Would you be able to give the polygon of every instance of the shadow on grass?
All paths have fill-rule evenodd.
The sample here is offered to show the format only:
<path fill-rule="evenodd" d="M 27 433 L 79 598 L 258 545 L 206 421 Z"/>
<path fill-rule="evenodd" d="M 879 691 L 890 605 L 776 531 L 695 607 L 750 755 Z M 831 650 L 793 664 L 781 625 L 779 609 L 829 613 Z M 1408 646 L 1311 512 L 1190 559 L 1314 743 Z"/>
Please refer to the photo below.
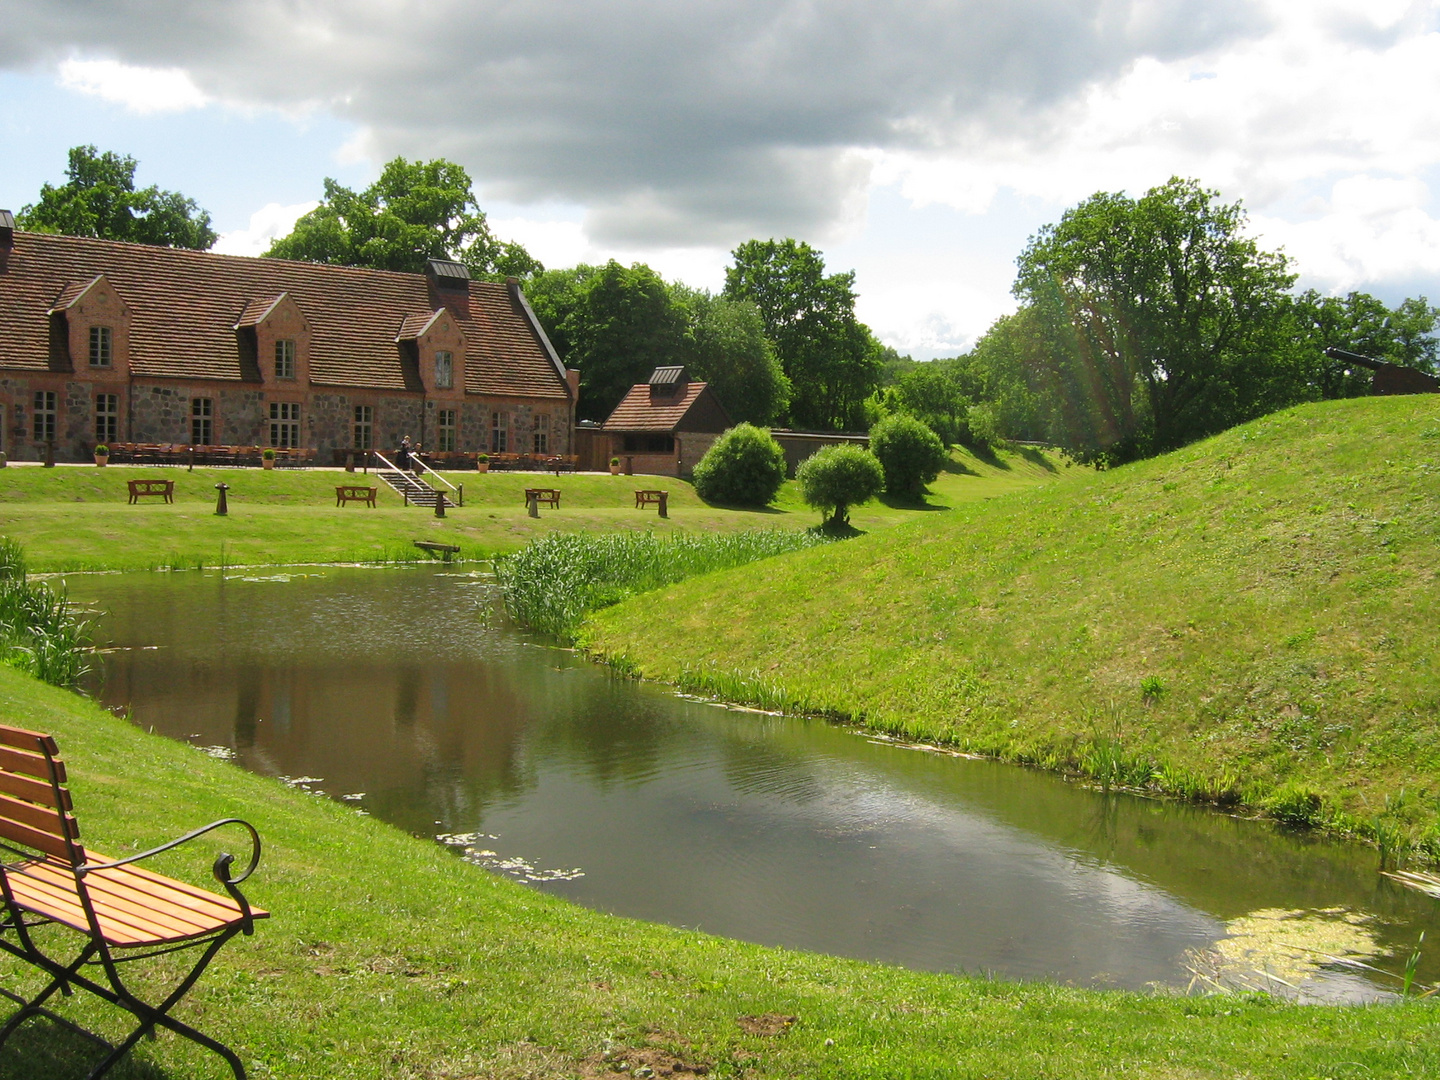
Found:
<path fill-rule="evenodd" d="M 814 532 L 832 539 L 849 539 L 865 535 L 864 531 L 856 528 L 848 522 L 842 523 L 830 521 L 813 528 Z"/>
<path fill-rule="evenodd" d="M 86 1076 L 109 1052 L 109 1048 L 74 1031 L 40 1017 L 32 1017 L 13 1033 L 0 1050 L 0 1080 L 37 1080 L 48 1077 L 62 1078 Z M 136 1059 L 132 1050 L 104 1075 L 115 1080 L 176 1080 L 175 1075 L 148 1062 Z"/>
<path fill-rule="evenodd" d="M 1056 466 L 1037 448 L 1029 446 L 1018 446 L 1014 448 L 1019 455 L 1027 461 L 1042 468 L 1048 472 L 1053 473 L 1057 472 Z"/>
<path fill-rule="evenodd" d="M 995 468 L 1008 471 L 1013 467 L 1009 463 L 1000 457 L 997 448 L 989 443 L 976 446 L 966 446 L 977 459 Z"/>
<path fill-rule="evenodd" d="M 703 505 L 708 508 L 737 512 L 770 515 L 790 515 L 791 511 L 772 506 L 760 506 L 731 504 L 720 502 L 711 502 L 702 500 Z"/>
<path fill-rule="evenodd" d="M 952 509 L 948 506 L 928 502 L 925 496 L 921 496 L 918 500 L 907 496 L 895 496 L 883 494 L 877 498 L 882 504 L 892 509 L 919 511 L 942 511 Z"/>
<path fill-rule="evenodd" d="M 960 475 L 979 476 L 979 474 L 969 467 L 963 462 L 947 457 L 942 469 L 943 472 L 951 474 Z"/>

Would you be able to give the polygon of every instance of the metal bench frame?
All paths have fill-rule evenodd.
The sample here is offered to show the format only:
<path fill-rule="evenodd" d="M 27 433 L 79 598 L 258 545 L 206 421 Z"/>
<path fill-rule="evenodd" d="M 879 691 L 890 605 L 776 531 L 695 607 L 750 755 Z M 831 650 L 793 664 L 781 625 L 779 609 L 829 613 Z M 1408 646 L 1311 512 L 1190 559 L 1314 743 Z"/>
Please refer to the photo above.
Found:
<path fill-rule="evenodd" d="M 261 855 L 260 837 L 252 825 L 238 818 L 221 819 L 148 851 L 119 860 L 106 860 L 81 846 L 62 761 L 52 736 L 0 725 L 0 847 L 7 859 L 0 863 L 0 889 L 5 907 L 0 912 L 0 948 L 50 975 L 50 982 L 30 1000 L 0 987 L 0 992 L 21 1006 L 0 1029 L 0 1046 L 31 1016 L 43 1016 L 109 1048 L 109 1053 L 86 1077 L 95 1080 L 116 1064 L 140 1039 L 162 1026 L 224 1057 L 237 1080 L 246 1078 L 238 1056 L 223 1044 L 169 1015 L 224 944 L 237 934 L 253 934 L 254 921 L 269 913 L 252 907 L 237 887 L 254 872 Z M 248 832 L 252 851 L 245 871 L 232 876 L 233 855 L 220 853 L 210 869 L 230 900 L 148 871 L 118 871 L 231 824 Z M 115 1046 L 45 1007 L 57 991 L 68 998 L 77 986 L 132 1014 L 139 1023 L 128 1037 Z M 191 970 L 158 1005 L 145 1002 L 125 985 L 119 965 L 196 948 L 203 951 Z M 30 931 L 39 926 L 65 926 L 88 939 L 72 959 L 58 959 L 43 949 Z M 164 894 L 180 894 L 208 905 L 212 914 L 189 914 L 190 928 L 173 923 L 169 930 L 159 928 L 180 910 Z M 126 939 L 116 933 L 117 904 L 107 904 L 106 892 L 118 886 L 125 889 L 125 917 L 136 920 Z M 81 928 L 69 890 L 72 886 L 86 926 Z M 84 973 L 95 966 L 102 970 L 104 983 Z M 136 913 L 149 892 L 151 905 Z"/>

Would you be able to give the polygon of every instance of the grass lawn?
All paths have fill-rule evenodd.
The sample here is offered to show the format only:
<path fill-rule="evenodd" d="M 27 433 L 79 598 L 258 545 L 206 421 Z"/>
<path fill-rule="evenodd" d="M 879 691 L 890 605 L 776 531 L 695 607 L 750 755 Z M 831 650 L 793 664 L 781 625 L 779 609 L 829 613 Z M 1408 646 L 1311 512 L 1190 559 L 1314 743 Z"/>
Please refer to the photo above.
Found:
<path fill-rule="evenodd" d="M 998 756 L 1080 771 L 1109 783 L 1162 788 L 1191 796 L 1243 800 L 1296 822 L 1323 822 L 1371 836 L 1395 854 L 1416 843 L 1432 858 L 1440 849 L 1440 396 L 1333 401 L 1278 413 L 1161 458 L 1030 490 L 825 547 L 690 580 L 597 613 L 582 635 L 591 648 L 640 673 L 735 699 L 825 713 Z"/>
<path fill-rule="evenodd" d="M 419 555 L 411 541 L 425 539 L 460 545 L 463 558 L 484 558 L 517 548 L 546 531 L 728 531 L 759 528 L 804 528 L 817 524 L 820 516 L 802 505 L 793 482 L 787 484 L 775 506 L 761 512 L 706 506 L 686 482 L 668 478 L 600 474 L 454 473 L 451 481 L 464 484 L 466 504 L 439 520 L 427 509 L 408 507 L 379 481 L 378 507 L 335 506 L 334 487 L 344 482 L 367 483 L 365 476 L 329 470 L 185 469 L 128 466 L 43 468 L 19 465 L 0 470 L 0 531 L 25 545 L 31 570 L 122 569 L 409 559 Z M 876 502 L 855 511 L 851 518 L 860 528 L 879 528 L 1074 473 L 1034 450 L 982 459 L 960 450 L 924 506 Z M 149 499 L 130 507 L 125 480 L 141 476 L 175 480 L 175 504 Z M 535 486 L 559 487 L 563 495 L 560 511 L 542 509 L 539 520 L 526 516 L 523 490 Z M 633 490 L 656 486 L 670 491 L 669 519 L 659 519 L 654 508 L 634 509 Z M 217 482 L 230 484 L 228 517 L 214 515 Z"/>
<path fill-rule="evenodd" d="M 1440 1076 L 1437 1006 L 1300 1007 L 1264 999 L 1151 996 L 937 975 L 756 946 L 594 913 L 502 879 L 327 799 L 306 795 L 139 730 L 86 701 L 0 667 L 0 706 L 9 722 L 56 734 L 67 759 L 86 842 L 114 857 L 140 850 L 204 821 L 232 814 L 252 819 L 265 837 L 266 859 L 246 891 L 275 916 L 229 946 L 176 1013 L 236 1047 L 257 1080 L 548 1078 L 620 1075 L 672 1075 L 677 1063 L 723 1077 L 1149 1078 L 1153 1080 Z M 39 1021 L 30 1021 L 0 1052 L 0 1077 L 48 1080 L 81 1075 L 94 1048 Z M 118 1080 L 225 1077 L 220 1060 L 164 1033 L 113 1074 Z M 206 840 L 160 867 L 202 883 L 217 845 Z M 77 997 L 59 1007 L 113 1036 L 120 1026 L 115 1012 Z M 0 966 L 0 986 L 35 985 L 35 977 L 7 959 Z M 684 867 L 656 866 L 656 874 L 682 873 Z"/>

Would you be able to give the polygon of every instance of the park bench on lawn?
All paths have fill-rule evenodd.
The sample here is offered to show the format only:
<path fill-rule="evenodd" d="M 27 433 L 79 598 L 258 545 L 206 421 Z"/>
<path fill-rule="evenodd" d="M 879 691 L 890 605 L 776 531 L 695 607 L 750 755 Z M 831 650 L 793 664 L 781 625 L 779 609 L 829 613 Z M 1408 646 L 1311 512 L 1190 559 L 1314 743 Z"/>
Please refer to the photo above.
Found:
<path fill-rule="evenodd" d="M 336 487 L 336 507 L 346 505 L 350 502 L 362 502 L 371 507 L 376 507 L 377 488 L 369 486 L 355 485 L 341 485 Z"/>
<path fill-rule="evenodd" d="M 526 488 L 525 493 L 525 500 L 527 505 L 533 500 L 537 505 L 544 504 L 556 509 L 560 508 L 560 490 L 552 488 Z"/>
<path fill-rule="evenodd" d="M 173 495 L 174 481 L 165 479 L 140 479 L 127 481 L 129 495 L 128 504 L 136 504 L 141 497 L 148 496 L 162 496 L 165 503 L 174 503 Z"/>
<path fill-rule="evenodd" d="M 215 1052 L 226 1060 L 237 1080 L 244 1080 L 244 1067 L 231 1049 L 168 1014 L 226 942 L 237 934 L 252 934 L 254 921 L 269 913 L 252 907 L 237 887 L 257 868 L 261 850 L 257 832 L 248 822 L 233 818 L 218 820 L 152 850 L 114 861 L 82 846 L 63 764 L 52 736 L 0 725 L 0 847 L 6 852 L 0 864 L 0 947 L 51 977 L 48 985 L 29 1001 L 3 987 L 0 992 L 21 1006 L 0 1029 L 0 1046 L 27 1019 L 40 1015 L 108 1046 L 110 1052 L 88 1075 L 93 1079 L 108 1071 L 140 1039 L 162 1026 Z M 232 877 L 233 855 L 221 853 L 210 869 L 228 897 L 138 867 L 141 861 L 227 825 L 247 831 L 252 851 L 245 871 Z M 115 1046 L 45 1007 L 58 990 L 68 997 L 78 987 L 134 1015 L 139 1026 Z M 195 966 L 158 1005 L 145 1002 L 122 978 L 120 965 L 193 948 L 202 950 Z M 31 934 L 39 927 L 69 929 L 80 937 Z M 78 952 L 63 948 L 66 940 L 74 942 Z"/>
<path fill-rule="evenodd" d="M 642 508 L 647 505 L 656 505 L 658 509 L 658 516 L 663 518 L 668 517 L 668 491 L 652 489 L 635 490 L 635 508 Z"/>

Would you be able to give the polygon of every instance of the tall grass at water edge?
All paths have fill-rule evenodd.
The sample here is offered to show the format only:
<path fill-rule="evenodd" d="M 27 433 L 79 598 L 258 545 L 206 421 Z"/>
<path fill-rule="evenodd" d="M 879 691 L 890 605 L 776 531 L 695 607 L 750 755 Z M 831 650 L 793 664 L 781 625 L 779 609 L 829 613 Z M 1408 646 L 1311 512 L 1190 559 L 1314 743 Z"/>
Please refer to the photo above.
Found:
<path fill-rule="evenodd" d="M 729 534 L 686 534 L 659 536 L 652 534 L 554 534 L 541 538 L 515 554 L 496 560 L 496 572 L 509 616 L 532 629 L 570 641 L 588 613 L 617 603 L 629 596 L 695 576 L 830 542 L 827 537 L 811 531 L 757 530 Z"/>
<path fill-rule="evenodd" d="M 57 593 L 45 585 L 28 581 L 23 547 L 8 537 L 0 537 L 0 661 L 28 672 L 46 682 L 63 687 L 73 687 L 89 669 L 86 660 L 90 643 L 89 621 L 78 619 L 70 609 L 63 592 Z"/>

